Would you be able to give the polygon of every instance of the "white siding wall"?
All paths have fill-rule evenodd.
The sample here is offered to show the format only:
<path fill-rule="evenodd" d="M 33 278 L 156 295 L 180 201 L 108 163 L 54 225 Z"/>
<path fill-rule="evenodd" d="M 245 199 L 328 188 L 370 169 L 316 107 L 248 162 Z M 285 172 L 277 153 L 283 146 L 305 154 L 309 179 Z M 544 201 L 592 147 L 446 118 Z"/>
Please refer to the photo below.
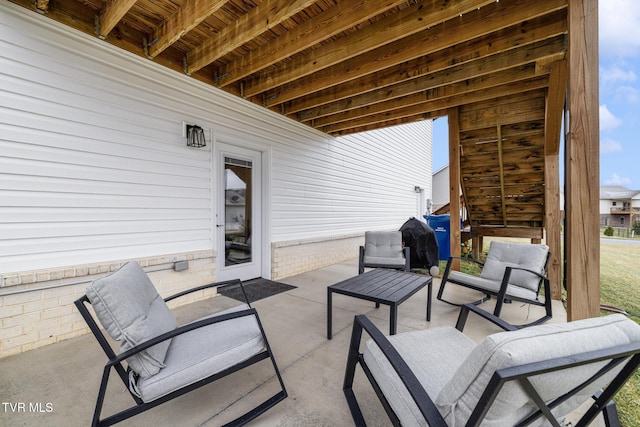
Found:
<path fill-rule="evenodd" d="M 359 232 L 376 229 L 398 229 L 409 217 L 425 214 L 425 206 L 418 211 L 416 203 L 418 196 L 414 190 L 415 185 L 423 188 L 427 199 L 431 193 L 431 121 L 416 123 L 333 139 L 315 146 L 301 145 L 275 150 L 273 154 L 273 207 L 272 236 L 275 241 L 315 237 L 325 235 Z"/>
<path fill-rule="evenodd" d="M 377 228 L 396 228 L 417 210 L 414 186 L 425 188 L 425 199 L 431 196 L 431 121 L 427 121 L 403 127 L 334 139 L 140 57 L 121 51 L 93 37 L 73 31 L 39 15 L 11 4 L 1 3 L 0 16 L 0 273 L 191 251 L 211 250 L 214 246 L 215 187 L 211 145 L 212 140 L 251 145 L 271 150 L 271 241 L 351 233 Z M 188 149 L 180 133 L 183 119 L 211 130 L 207 149 Z"/>

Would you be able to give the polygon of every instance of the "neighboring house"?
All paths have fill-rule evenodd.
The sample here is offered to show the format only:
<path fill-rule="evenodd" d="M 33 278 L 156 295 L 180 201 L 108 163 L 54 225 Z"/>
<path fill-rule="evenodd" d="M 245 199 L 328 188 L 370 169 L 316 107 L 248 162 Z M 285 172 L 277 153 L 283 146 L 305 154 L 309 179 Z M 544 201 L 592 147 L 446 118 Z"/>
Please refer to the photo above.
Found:
<path fill-rule="evenodd" d="M 625 187 L 619 186 L 602 186 L 600 189 L 600 225 L 625 228 L 630 228 L 635 221 L 640 221 L 640 190 L 631 190 Z"/>
<path fill-rule="evenodd" d="M 436 211 L 450 202 L 449 184 L 449 167 L 448 164 L 432 173 L 432 212 Z"/>
<path fill-rule="evenodd" d="M 366 230 L 398 229 L 409 217 L 422 215 L 431 196 L 431 150 L 432 124 L 431 120 L 337 138 L 332 137 L 85 34 L 0 4 L 3 70 L 0 76 L 1 137 L 0 167 L 0 358 L 87 332 L 71 302 L 83 294 L 88 282 L 133 259 L 145 267 L 163 296 L 197 285 L 224 279 L 262 277 L 278 279 L 353 258 Z M 185 123 L 203 127 L 206 147 L 187 147 Z M 174 272 L 176 261 L 188 261 L 189 269 Z"/>

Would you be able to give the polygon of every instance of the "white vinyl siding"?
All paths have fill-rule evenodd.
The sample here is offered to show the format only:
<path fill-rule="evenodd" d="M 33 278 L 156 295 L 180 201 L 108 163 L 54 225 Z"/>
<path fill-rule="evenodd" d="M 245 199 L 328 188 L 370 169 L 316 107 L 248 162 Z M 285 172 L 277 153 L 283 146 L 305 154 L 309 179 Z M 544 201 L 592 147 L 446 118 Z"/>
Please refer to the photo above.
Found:
<path fill-rule="evenodd" d="M 395 229 L 416 212 L 415 185 L 424 188 L 426 199 L 431 195 L 431 121 L 335 139 L 189 77 L 120 50 L 96 38 L 70 29 L 28 10 L 9 3 L 0 6 L 0 273 L 212 249 L 215 245 L 215 189 L 212 148 L 216 141 L 247 146 L 268 152 L 266 208 L 271 242 L 318 236 L 336 236 L 373 229 Z M 188 148 L 181 134 L 182 120 L 206 128 L 207 148 Z"/>
<path fill-rule="evenodd" d="M 429 195 L 431 187 L 431 121 L 428 121 L 337 138 L 318 146 L 313 150 L 309 147 L 290 148 L 286 151 L 274 150 L 274 167 L 272 184 L 273 198 L 273 214 L 272 231 L 274 241 L 321 236 L 334 233 L 350 233 L 376 229 L 396 229 L 411 216 L 417 215 L 415 186 L 421 186 Z"/>

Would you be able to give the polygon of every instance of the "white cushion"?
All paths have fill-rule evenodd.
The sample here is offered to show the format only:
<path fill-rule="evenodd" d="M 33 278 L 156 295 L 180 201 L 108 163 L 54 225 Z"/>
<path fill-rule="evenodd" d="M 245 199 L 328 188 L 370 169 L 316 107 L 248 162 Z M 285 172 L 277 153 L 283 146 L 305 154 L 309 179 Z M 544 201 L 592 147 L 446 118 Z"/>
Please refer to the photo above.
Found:
<path fill-rule="evenodd" d="M 86 293 L 95 311 L 97 318 L 112 338 L 120 342 L 122 352 L 161 334 L 175 329 L 176 322 L 166 303 L 159 295 L 143 269 L 135 262 L 129 262 L 113 273 L 92 282 L 88 287 Z M 164 365 L 165 356 L 171 340 L 167 340 L 149 348 L 127 359 L 130 368 L 143 378 L 155 375 Z"/>
<path fill-rule="evenodd" d="M 255 316 L 244 316 L 238 318 L 202 327 L 177 336 L 173 338 L 165 359 L 165 367 L 157 374 L 149 378 L 140 378 L 136 383 L 130 384 L 134 392 L 146 402 L 150 402 L 184 386 L 194 383 L 248 359 L 262 351 L 266 348 L 260 329 Z M 244 304 L 204 318 L 219 316 L 223 314 L 250 308 Z"/>
<path fill-rule="evenodd" d="M 394 258 L 380 257 L 364 256 L 363 263 L 368 266 L 375 265 L 379 266 L 394 267 L 403 267 L 406 265 L 406 261 L 402 258 Z"/>
<path fill-rule="evenodd" d="M 494 293 L 498 293 L 501 285 L 501 281 L 489 280 L 482 277 L 472 275 L 452 270 L 450 270 L 448 280 L 456 282 L 462 282 L 478 288 L 486 290 Z M 537 297 L 537 292 L 530 289 L 512 285 L 511 284 L 507 286 L 506 296 L 514 297 L 531 300 L 535 300 Z"/>
<path fill-rule="evenodd" d="M 492 335 L 483 340 L 468 357 L 452 378 L 439 393 L 435 403 L 449 425 L 464 425 L 496 370 L 524 364 L 627 344 L 640 341 L 640 326 L 622 315 L 612 315 L 604 317 L 587 319 L 568 323 L 548 324 Z M 497 426 L 513 425 L 529 414 L 536 408 L 519 384 L 512 381 L 503 387 L 483 422 L 483 426 Z M 574 388 L 601 367 L 599 363 L 564 370 L 539 376 L 531 381 L 546 403 Z M 586 388 L 579 394 L 553 410 L 556 417 L 562 417 L 582 403 L 609 381 L 614 374 L 610 374 Z"/>
<path fill-rule="evenodd" d="M 430 397 L 435 400 L 439 392 L 450 380 L 458 368 L 475 347 L 475 342 L 454 328 L 448 326 L 404 333 L 387 337 L 414 373 Z M 426 422 L 419 411 L 417 406 L 395 371 L 374 341 L 368 340 L 363 355 L 368 366 L 392 408 L 399 418 L 403 426 L 413 426 L 417 425 L 426 426 Z"/>
<path fill-rule="evenodd" d="M 490 247 L 485 264 L 482 270 L 481 277 L 485 279 L 502 282 L 506 267 L 515 267 L 524 268 L 541 274 L 543 273 L 548 251 L 548 246 L 540 244 L 527 244 L 492 241 Z M 514 270 L 511 274 L 509 284 L 521 287 L 537 292 L 540 281 L 539 277 L 529 272 Z"/>
<path fill-rule="evenodd" d="M 396 258 L 394 259 L 403 258 L 402 235 L 400 231 L 389 232 L 369 231 L 365 233 L 365 257 Z"/>

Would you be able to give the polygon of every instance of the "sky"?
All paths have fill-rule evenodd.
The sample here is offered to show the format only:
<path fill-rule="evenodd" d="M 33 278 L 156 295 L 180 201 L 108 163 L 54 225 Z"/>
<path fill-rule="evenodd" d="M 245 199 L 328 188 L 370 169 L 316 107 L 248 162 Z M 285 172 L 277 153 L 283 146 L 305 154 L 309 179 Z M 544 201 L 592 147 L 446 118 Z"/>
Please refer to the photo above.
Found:
<path fill-rule="evenodd" d="M 599 73 L 600 151 L 600 185 L 619 185 L 634 190 L 640 190 L 640 0 L 599 0 Z M 448 150 L 447 146 L 448 134 L 446 117 L 434 121 L 433 172 L 448 164 Z"/>

